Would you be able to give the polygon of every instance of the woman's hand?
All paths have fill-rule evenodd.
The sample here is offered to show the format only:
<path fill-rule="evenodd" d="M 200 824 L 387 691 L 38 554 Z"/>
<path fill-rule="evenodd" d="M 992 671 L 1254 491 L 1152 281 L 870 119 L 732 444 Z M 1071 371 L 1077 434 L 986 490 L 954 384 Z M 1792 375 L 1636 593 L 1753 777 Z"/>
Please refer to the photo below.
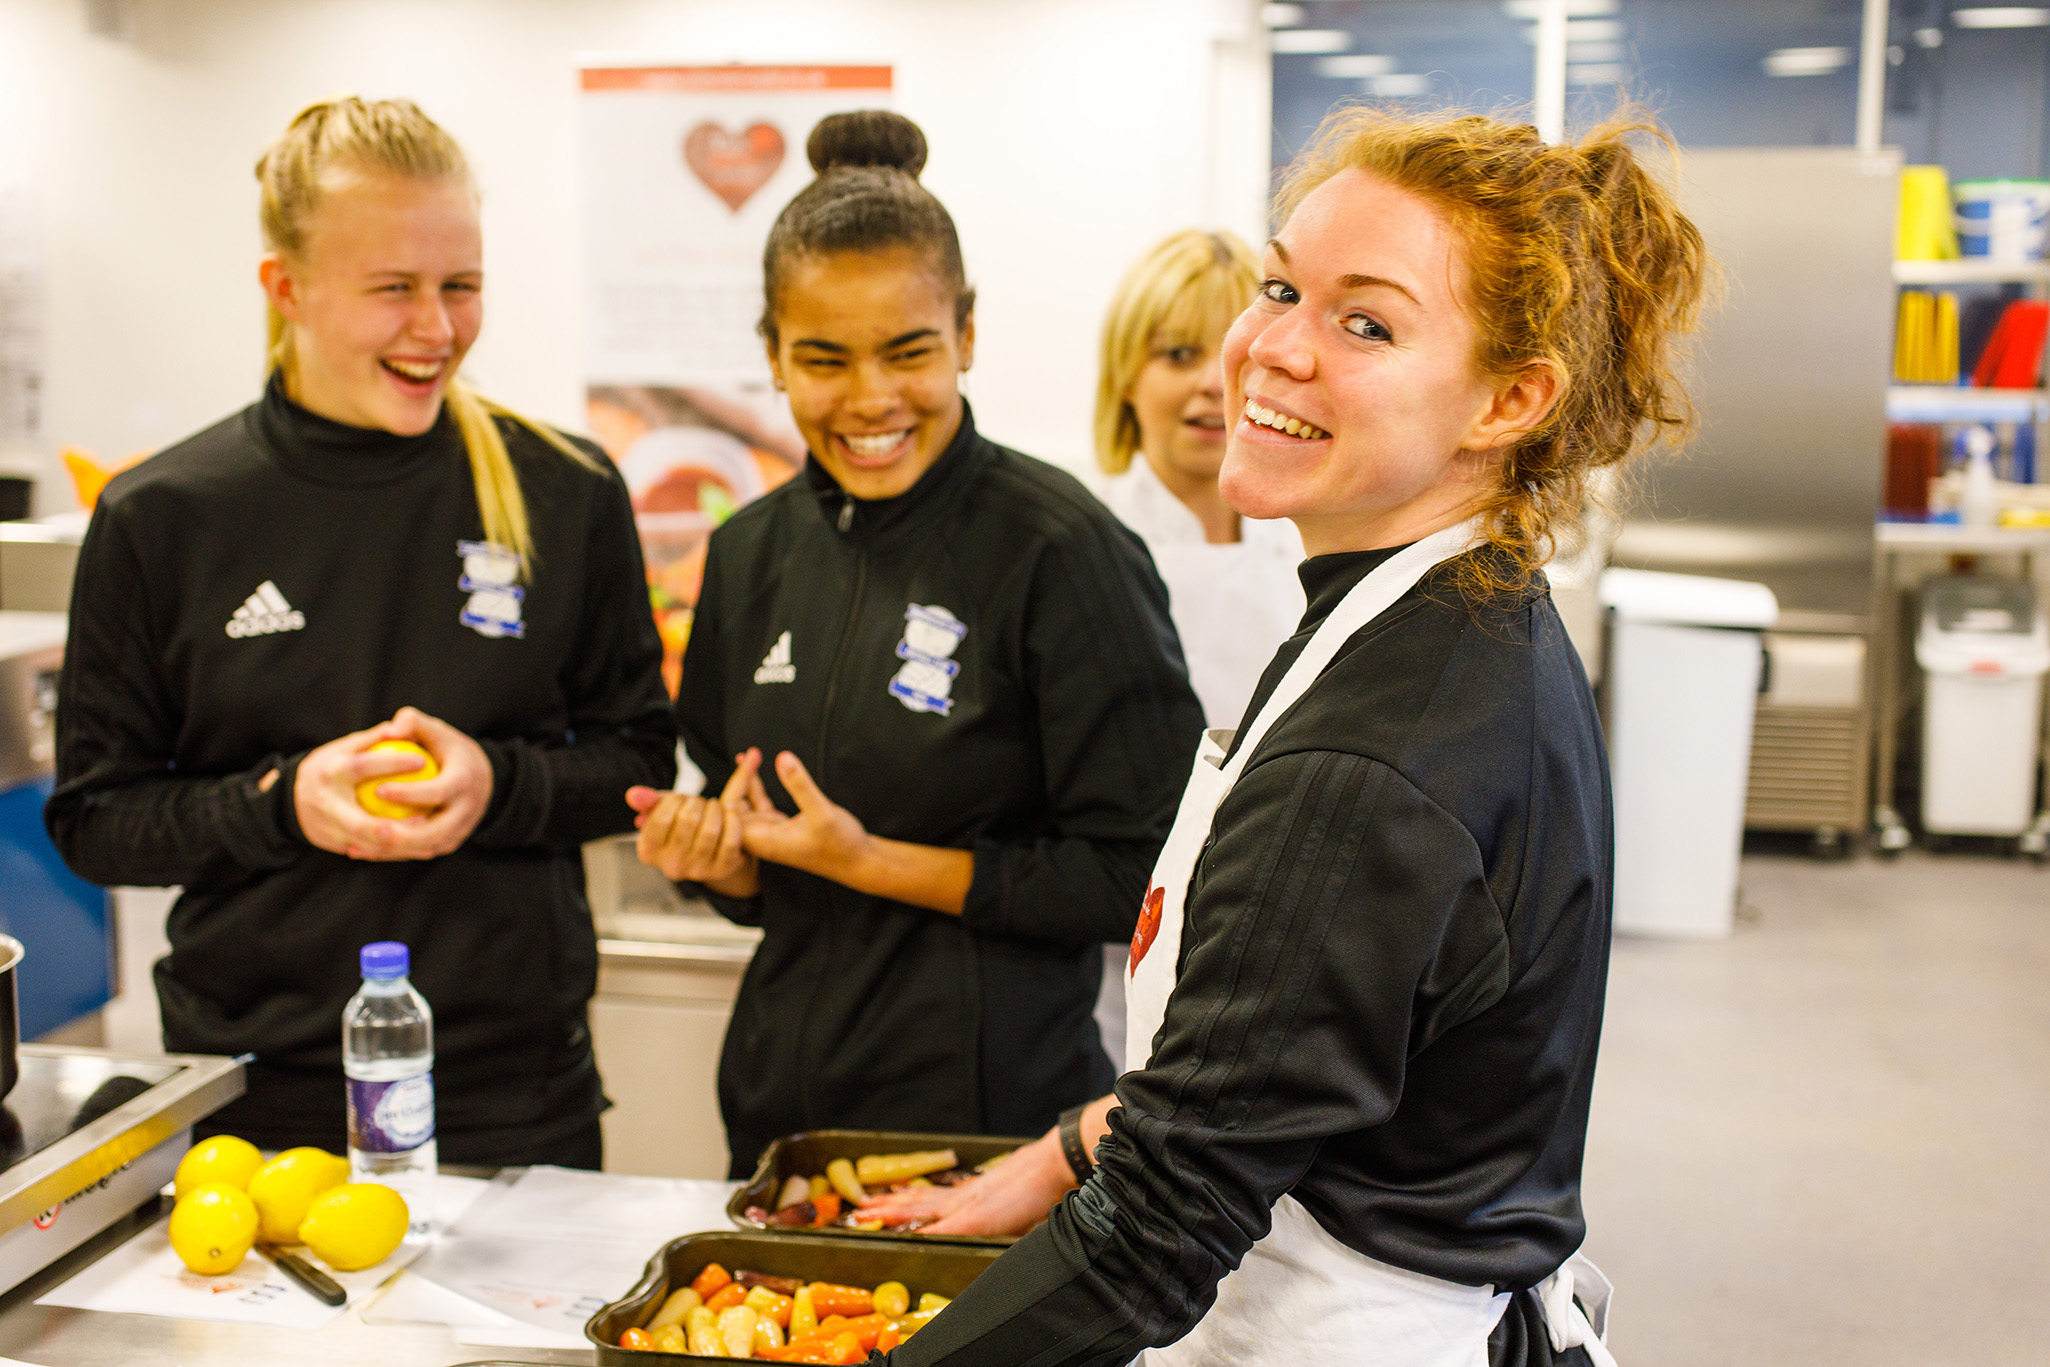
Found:
<path fill-rule="evenodd" d="M 494 783 L 490 762 L 476 742 L 452 725 L 407 706 L 386 723 L 336 739 L 308 753 L 298 765 L 293 792 L 294 807 L 303 834 L 316 847 L 351 858 L 375 861 L 425 860 L 451 853 L 468 840 L 489 804 Z M 386 740 L 413 740 L 432 755 L 440 771 L 435 778 L 408 782 L 403 789 L 379 793 L 394 801 L 431 808 L 427 813 L 395 820 L 372 816 L 357 803 L 355 787 L 364 780 L 381 777 L 398 778 L 421 768 L 416 758 L 397 752 L 370 753 L 372 747 Z"/>
<path fill-rule="evenodd" d="M 1050 1132 L 1007 1157 L 983 1175 L 949 1187 L 910 1188 L 874 1197 L 856 1210 L 860 1219 L 879 1219 L 892 1226 L 925 1219 L 918 1232 L 933 1234 L 990 1235 L 1021 1235 L 1040 1223 L 1076 1184 L 1055 1132 Z"/>
<path fill-rule="evenodd" d="M 673 880 L 698 882 L 727 897 L 749 897 L 759 892 L 759 866 L 756 857 L 742 847 L 743 824 L 751 805 L 751 791 L 762 790 L 759 778 L 760 750 L 752 748 L 737 757 L 738 764 L 716 800 L 639 786 L 628 789 L 625 800 L 638 814 L 637 857 Z"/>
<path fill-rule="evenodd" d="M 742 830 L 743 843 L 749 854 L 852 886 L 856 869 L 870 849 L 870 836 L 858 818 L 826 797 L 796 755 L 786 750 L 776 756 L 776 773 L 798 808 L 794 816 L 785 815 L 774 807 L 757 772 L 752 772 Z"/>

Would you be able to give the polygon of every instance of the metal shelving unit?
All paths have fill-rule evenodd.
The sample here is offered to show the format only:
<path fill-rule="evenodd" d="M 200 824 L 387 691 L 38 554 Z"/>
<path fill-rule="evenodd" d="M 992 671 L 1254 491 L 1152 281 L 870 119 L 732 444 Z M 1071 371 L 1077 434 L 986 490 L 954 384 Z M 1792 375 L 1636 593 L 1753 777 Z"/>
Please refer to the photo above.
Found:
<path fill-rule="evenodd" d="M 1911 843 L 1911 835 L 1892 802 L 1899 727 L 1912 690 L 1902 687 L 1908 643 L 1903 636 L 1901 595 L 1914 586 L 1900 577 L 1897 562 L 1912 555 L 2009 554 L 2017 556 L 2023 576 L 2034 579 L 2033 556 L 2050 548 L 2050 529 L 1985 528 L 1908 524 L 1881 524 L 1878 534 L 1875 595 L 1878 605 L 1875 624 L 1876 748 L 1872 820 L 1881 852 L 1894 853 Z M 2027 422 L 2034 426 L 2038 462 L 2050 454 L 2050 388 L 1989 389 L 1961 386 L 1897 385 L 1887 389 L 1887 415 L 1890 422 L 1957 423 Z M 2050 261 L 2013 263 L 1968 258 L 1938 261 L 1894 261 L 1891 275 L 1896 286 L 1948 287 L 2019 284 L 2031 298 L 2050 298 Z M 2022 851 L 2040 859 L 2050 847 L 2050 801 L 2018 843 Z M 2050 716 L 2042 738 L 2050 760 Z"/>

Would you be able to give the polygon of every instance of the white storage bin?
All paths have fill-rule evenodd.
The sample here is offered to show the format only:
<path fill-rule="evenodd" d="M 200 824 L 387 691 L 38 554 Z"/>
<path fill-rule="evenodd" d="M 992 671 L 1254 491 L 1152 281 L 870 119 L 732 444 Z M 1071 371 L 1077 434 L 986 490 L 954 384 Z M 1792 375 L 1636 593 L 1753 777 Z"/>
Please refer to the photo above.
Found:
<path fill-rule="evenodd" d="M 2050 669 L 2050 631 L 2028 582 L 1987 575 L 1947 575 L 1926 583 L 1915 655 L 1925 674 L 1922 798 L 1922 824 L 1929 833 L 2018 836 L 2029 826 L 2034 814 L 2043 674 Z"/>
<path fill-rule="evenodd" d="M 1601 599 L 1611 616 L 1604 688 L 1616 824 L 1614 924 L 1618 931 L 1660 936 L 1704 938 L 1729 935 L 1733 923 L 1753 724 L 1762 668 L 1761 633 L 1777 621 L 1777 600 L 1763 584 L 1613 568 L 1600 579 Z"/>

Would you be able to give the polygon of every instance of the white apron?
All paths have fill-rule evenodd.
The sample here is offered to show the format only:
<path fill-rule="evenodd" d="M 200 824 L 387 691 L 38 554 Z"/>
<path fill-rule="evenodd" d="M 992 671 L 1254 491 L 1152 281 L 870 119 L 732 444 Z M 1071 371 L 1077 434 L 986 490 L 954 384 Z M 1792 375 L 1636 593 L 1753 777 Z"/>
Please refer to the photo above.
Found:
<path fill-rule="evenodd" d="M 1220 1283 L 1214 1308 L 1180 1342 L 1141 1354 L 1139 1367 L 1301 1367 L 1306 1363 L 1371 1363 L 1378 1367 L 1487 1367 L 1486 1341 L 1510 1299 L 1489 1286 L 1469 1287 L 1385 1265 L 1336 1241 L 1292 1196 L 1283 1195 L 1274 1207 L 1272 1229 Z M 1391 606 L 1433 567 L 1474 545 L 1478 529 L 1469 523 L 1441 531 L 1396 553 L 1355 585 L 1319 628 L 1263 706 L 1229 763 L 1224 758 L 1233 733 L 1215 729 L 1205 734 L 1175 821 L 1152 876 L 1130 953 L 1126 1018 L 1128 1067 L 1143 1067 L 1150 1056 L 1177 973 L 1186 891 L 1218 807 L 1277 718 L 1300 699 L 1347 640 Z M 1597 1367 L 1615 1367 L 1614 1360 L 1572 1298 L 1577 1271 L 1583 1298 L 1605 1320 L 1607 1283 L 1578 1255 L 1538 1289 L 1549 1316 L 1554 1350 L 1583 1344 Z"/>

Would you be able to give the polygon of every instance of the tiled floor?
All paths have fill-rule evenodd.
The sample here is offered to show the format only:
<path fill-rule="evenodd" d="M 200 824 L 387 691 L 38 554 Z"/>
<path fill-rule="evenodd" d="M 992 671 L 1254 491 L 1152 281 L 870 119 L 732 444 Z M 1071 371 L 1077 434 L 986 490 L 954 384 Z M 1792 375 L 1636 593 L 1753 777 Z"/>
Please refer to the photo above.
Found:
<path fill-rule="evenodd" d="M 1609 1339 L 1624 1367 L 1872 1367 L 2050 1363 L 2050 870 L 1988 857 L 1908 854 L 1898 862 L 1815 863 L 1795 856 L 1746 858 L 1742 918 L 1732 939 L 1709 943 L 1618 942 L 1587 1163 L 1588 1251 L 1619 1287 Z"/>

